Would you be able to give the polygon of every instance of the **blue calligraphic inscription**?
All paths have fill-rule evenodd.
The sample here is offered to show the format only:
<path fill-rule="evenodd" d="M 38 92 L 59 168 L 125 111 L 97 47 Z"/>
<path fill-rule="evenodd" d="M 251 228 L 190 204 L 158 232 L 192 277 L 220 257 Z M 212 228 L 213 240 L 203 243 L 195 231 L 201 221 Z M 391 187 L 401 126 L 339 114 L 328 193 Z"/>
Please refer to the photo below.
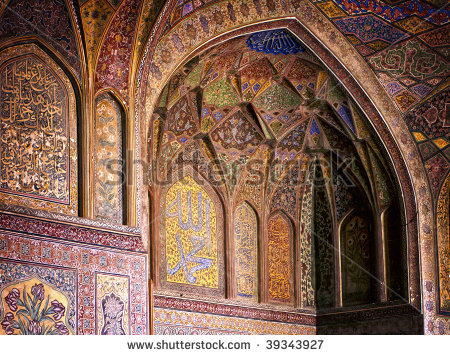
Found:
<path fill-rule="evenodd" d="M 178 218 L 178 224 L 181 229 L 186 231 L 201 232 L 205 223 L 206 233 L 206 242 L 204 236 L 192 235 L 189 238 L 193 248 L 185 254 L 179 231 L 176 235 L 176 241 L 180 259 L 176 266 L 172 269 L 167 263 L 167 268 L 169 275 L 173 275 L 182 269 L 187 281 L 192 284 L 196 283 L 197 278 L 195 277 L 194 273 L 203 269 L 210 268 L 213 263 L 213 259 L 195 256 L 197 253 L 204 249 L 207 241 L 207 246 L 208 254 L 211 254 L 211 241 L 210 210 L 211 208 L 209 199 L 203 199 L 202 193 L 198 191 L 197 198 L 198 206 L 197 221 L 194 222 L 192 210 L 192 194 L 190 190 L 187 193 L 187 221 L 183 222 L 183 208 L 181 196 L 181 192 L 178 192 L 176 199 L 169 204 L 166 210 L 166 216 L 169 218 Z M 205 219 L 203 219 L 203 200 L 205 204 Z M 189 269 L 188 262 L 197 264 Z M 172 208 L 177 207 L 175 212 Z"/>
<path fill-rule="evenodd" d="M 192 284 L 195 284 L 197 279 L 194 275 L 194 273 L 203 269 L 209 268 L 213 264 L 213 259 L 208 258 L 196 257 L 195 254 L 205 247 L 205 242 L 203 237 L 199 236 L 192 235 L 190 238 L 193 248 L 185 257 L 179 234 L 178 232 L 176 236 L 177 245 L 180 255 L 180 260 L 177 265 L 173 268 L 168 267 L 168 274 L 173 275 L 178 272 L 182 267 L 187 281 Z M 189 269 L 188 269 L 187 262 L 193 262 L 199 264 Z"/>
<path fill-rule="evenodd" d="M 251 35 L 246 41 L 247 44 L 250 49 L 255 50 L 259 52 L 263 52 L 267 54 L 295 54 L 298 52 L 304 52 L 305 50 L 289 33 L 283 30 L 279 29 L 277 30 L 265 31 L 256 33 Z"/>

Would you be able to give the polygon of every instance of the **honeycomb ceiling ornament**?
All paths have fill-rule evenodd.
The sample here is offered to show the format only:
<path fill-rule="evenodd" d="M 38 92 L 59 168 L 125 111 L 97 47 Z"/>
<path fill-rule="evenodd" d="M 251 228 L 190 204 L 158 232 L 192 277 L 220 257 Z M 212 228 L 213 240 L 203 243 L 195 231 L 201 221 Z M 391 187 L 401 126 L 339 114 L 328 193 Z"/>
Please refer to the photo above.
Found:
<path fill-rule="evenodd" d="M 175 161 L 180 161 L 179 155 L 195 142 L 206 159 L 220 163 L 216 168 L 224 172 L 226 189 L 232 191 L 243 169 L 232 167 L 260 157 L 262 151 L 269 149 L 271 160 L 289 163 L 304 156 L 306 151 L 334 150 L 341 158 L 345 156 L 356 156 L 360 169 L 365 170 L 354 143 L 358 136 L 352 105 L 337 81 L 331 77 L 314 56 L 307 50 L 286 30 L 278 29 L 235 38 L 210 49 L 191 59 L 174 74 L 161 93 L 154 121 L 159 125 L 157 137 L 153 137 L 154 150 L 158 176 L 167 176 Z M 370 186 L 367 176 L 362 173 L 360 186 Z"/>

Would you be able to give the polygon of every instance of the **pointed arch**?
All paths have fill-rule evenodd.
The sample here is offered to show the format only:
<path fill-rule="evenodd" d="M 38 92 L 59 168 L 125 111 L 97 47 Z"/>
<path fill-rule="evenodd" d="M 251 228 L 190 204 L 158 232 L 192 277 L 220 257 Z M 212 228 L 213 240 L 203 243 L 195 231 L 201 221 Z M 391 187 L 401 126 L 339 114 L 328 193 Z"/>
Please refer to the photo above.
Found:
<path fill-rule="evenodd" d="M 212 296 L 221 298 L 225 297 L 225 286 L 224 237 L 225 233 L 223 205 L 218 195 L 212 186 L 190 165 L 173 172 L 170 177 L 168 185 L 158 191 L 160 198 L 160 202 L 156 227 L 160 234 L 155 237 L 159 239 L 157 278 L 159 285 L 159 292 L 179 295 L 185 293 L 198 296 Z"/>
<path fill-rule="evenodd" d="M 2 199 L 12 205 L 74 215 L 78 214 L 78 173 L 76 96 L 72 82 L 66 71 L 39 47 L 34 44 L 23 44 L 1 50 L 0 57 L 1 102 L 10 104 L 3 107 L 2 115 L 0 152 L 2 156 L 1 173 L 2 179 L 0 193 Z"/>

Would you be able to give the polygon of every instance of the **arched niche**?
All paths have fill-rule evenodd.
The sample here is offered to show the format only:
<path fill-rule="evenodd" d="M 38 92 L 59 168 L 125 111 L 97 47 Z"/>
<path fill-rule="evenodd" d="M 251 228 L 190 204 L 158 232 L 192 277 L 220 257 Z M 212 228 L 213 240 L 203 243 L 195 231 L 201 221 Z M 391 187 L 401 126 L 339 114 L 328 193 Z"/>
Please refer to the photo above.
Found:
<path fill-rule="evenodd" d="M 294 232 L 292 223 L 286 215 L 281 211 L 277 211 L 267 219 L 267 236 L 265 253 L 266 257 L 266 289 L 267 299 L 270 303 L 291 305 L 295 303 L 294 262 L 295 258 L 294 245 Z"/>
<path fill-rule="evenodd" d="M 175 171 L 168 177 L 167 185 L 161 188 L 159 192 L 160 197 L 159 214 L 156 224 L 159 241 L 159 247 L 157 267 L 159 286 L 159 291 L 177 295 L 188 294 L 195 297 L 210 297 L 221 298 L 225 297 L 224 240 L 224 217 L 222 203 L 218 195 L 208 182 L 190 165 Z"/>
<path fill-rule="evenodd" d="M 401 191 L 405 201 L 405 219 L 414 221 L 406 227 L 408 250 L 408 280 L 409 300 L 415 307 L 420 307 L 420 286 L 418 272 L 418 235 L 417 224 L 413 219 L 416 214 L 416 208 L 414 194 L 418 192 L 418 188 L 426 184 L 422 172 L 411 176 L 406 169 L 406 162 L 402 157 L 408 156 L 408 162 L 419 167 L 417 151 L 409 136 L 402 140 L 400 136 L 407 132 L 406 127 L 379 83 L 372 77 L 367 77 L 368 66 L 355 52 L 355 56 L 347 56 L 355 49 L 345 43 L 344 37 L 339 42 L 334 38 L 340 38 L 341 34 L 330 27 L 326 32 L 315 27 L 316 15 L 320 17 L 319 12 L 308 20 L 299 15 L 296 19 L 278 18 L 274 19 L 272 14 L 268 15 L 269 21 L 262 21 L 256 24 L 249 24 L 243 19 L 237 18 L 233 27 L 220 26 L 207 34 L 207 38 L 203 34 L 194 41 L 189 41 L 183 34 L 181 24 L 175 31 L 183 42 L 183 46 L 174 47 L 173 51 L 179 60 L 164 61 L 164 56 L 170 52 L 166 48 L 172 48 L 171 39 L 167 37 L 156 38 L 149 47 L 148 57 L 144 59 L 145 64 L 144 75 L 149 75 L 148 86 L 141 85 L 141 93 L 146 100 L 147 118 L 153 110 L 160 91 L 170 77 L 185 58 L 192 57 L 213 46 L 234 37 L 258 31 L 279 28 L 287 28 L 302 40 L 339 79 L 355 100 L 370 121 L 388 151 L 401 186 Z M 338 56 L 347 60 L 341 64 L 331 54 L 331 49 L 338 42 L 342 45 L 335 48 L 342 55 Z M 426 212 L 419 216 L 422 222 L 429 225 L 430 221 L 430 213 Z M 431 201 L 428 189 L 424 186 L 422 190 L 426 193 L 427 204 Z M 306 22 L 312 22 L 313 27 L 307 26 L 309 30 L 313 31 L 314 35 L 304 28 Z M 430 238 L 426 228 L 418 232 L 424 233 L 424 238 Z M 345 68 L 352 68 L 353 75 L 346 75 L 349 71 Z M 149 65 L 158 61 L 157 68 Z M 427 269 L 432 270 L 433 266 L 428 265 Z M 308 6 L 308 11 L 316 10 Z M 205 8 L 205 12 L 211 11 Z"/>
<path fill-rule="evenodd" d="M 94 129 L 95 133 L 94 144 L 94 149 L 96 153 L 94 156 L 95 184 L 94 193 L 94 207 L 96 219 L 115 224 L 126 224 L 126 153 L 125 145 L 126 134 L 125 113 L 123 108 L 116 98 L 111 93 L 102 93 L 95 99 L 95 114 Z"/>
<path fill-rule="evenodd" d="M 0 174 L 1 178 L 0 195 L 3 202 L 12 205 L 71 215 L 78 215 L 78 189 L 77 168 L 78 164 L 77 147 L 77 130 L 76 97 L 70 80 L 63 69 L 39 47 L 33 44 L 23 44 L 0 51 L 0 76 L 1 84 L 0 95 L 2 104 L 1 111 L 1 131 L 0 152 L 2 161 Z"/>
<path fill-rule="evenodd" d="M 258 301 L 259 289 L 259 278 L 258 239 L 258 220 L 257 215 L 253 208 L 247 202 L 243 202 L 234 211 L 233 231 L 234 239 L 234 277 L 235 281 L 236 297 L 241 300 L 254 301 Z"/>
<path fill-rule="evenodd" d="M 339 236 L 340 236 L 341 283 L 342 301 L 343 306 L 349 306 L 363 304 L 368 304 L 375 300 L 374 294 L 376 273 L 374 247 L 376 242 L 373 233 L 373 222 L 371 214 L 368 209 L 361 208 L 350 212 L 344 218 L 340 224 Z"/>

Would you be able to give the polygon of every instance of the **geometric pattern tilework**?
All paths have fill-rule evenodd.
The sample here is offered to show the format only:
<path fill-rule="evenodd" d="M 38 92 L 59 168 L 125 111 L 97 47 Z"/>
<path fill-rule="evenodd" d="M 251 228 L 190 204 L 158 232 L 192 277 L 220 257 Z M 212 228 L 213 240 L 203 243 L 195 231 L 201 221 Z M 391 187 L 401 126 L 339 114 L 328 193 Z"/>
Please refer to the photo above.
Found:
<path fill-rule="evenodd" d="M 4 213 L 0 213 L 0 226 L 5 229 L 10 230 L 19 231 L 27 234 L 34 233 L 47 237 L 84 243 L 89 244 L 93 244 L 125 250 L 143 252 L 146 248 L 143 246 L 142 239 L 139 235 L 133 235 L 121 234 L 107 231 L 93 230 L 92 229 L 73 225 L 66 225 L 55 222 L 50 222 L 13 215 Z"/>
<path fill-rule="evenodd" d="M 95 298 L 96 308 L 96 334 L 107 335 L 120 335 L 129 334 L 129 316 L 130 302 L 129 285 L 130 281 L 128 276 L 120 276 L 100 273 L 96 273 L 96 294 Z"/>
<path fill-rule="evenodd" d="M 289 334 L 293 335 L 314 334 L 315 332 L 313 327 L 300 324 L 294 324 L 236 317 L 231 317 L 220 315 L 191 312 L 154 307 L 154 330 L 156 335 L 227 335 L 250 334 Z"/>
<path fill-rule="evenodd" d="M 117 325 L 118 317 L 114 317 L 121 306 L 120 302 L 124 302 L 124 313 L 121 328 L 126 332 L 132 334 L 144 334 L 148 333 L 147 316 L 147 288 L 146 255 L 130 252 L 117 251 L 100 247 L 86 246 L 58 241 L 9 233 L 0 232 L 0 287 L 25 279 L 38 278 L 44 285 L 45 290 L 50 287 L 65 295 L 68 301 L 67 314 L 67 322 L 75 334 L 95 334 L 99 326 L 96 321 L 96 315 L 102 317 L 101 329 L 106 328 L 106 334 L 112 327 L 104 327 L 105 323 Z M 113 274 L 117 277 L 103 282 L 95 277 L 101 274 Z M 112 303 L 106 301 L 104 311 L 100 309 L 100 314 L 96 308 L 96 293 L 102 308 L 102 300 L 116 301 Z M 5 320 L 5 315 L 0 313 L 0 322 Z M 123 285 L 122 280 L 126 281 L 127 286 Z M 27 288 L 28 292 L 34 291 Z M 114 299 L 110 298 L 114 293 Z"/>

